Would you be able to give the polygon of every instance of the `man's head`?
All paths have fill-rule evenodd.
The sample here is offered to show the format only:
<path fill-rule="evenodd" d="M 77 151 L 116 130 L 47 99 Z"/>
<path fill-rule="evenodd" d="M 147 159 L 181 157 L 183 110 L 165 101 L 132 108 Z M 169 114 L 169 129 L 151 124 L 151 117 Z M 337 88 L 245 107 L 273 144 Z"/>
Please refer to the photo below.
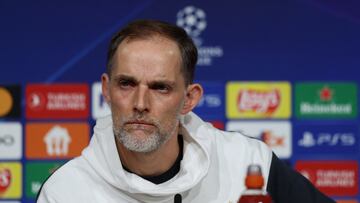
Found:
<path fill-rule="evenodd" d="M 195 68 L 197 61 L 198 54 L 197 49 L 192 40 L 182 28 L 176 26 L 162 21 L 152 20 L 138 20 L 130 23 L 116 34 L 112 38 L 108 51 L 107 62 L 107 74 L 111 77 L 112 72 L 112 68 L 114 61 L 114 55 L 119 45 L 125 40 L 130 41 L 136 39 L 148 39 L 155 36 L 161 36 L 175 42 L 180 50 L 182 63 L 181 70 L 182 75 L 185 79 L 186 85 L 191 84 L 193 81 Z"/>
<path fill-rule="evenodd" d="M 195 107 L 202 95 L 202 87 L 198 84 L 192 84 L 192 79 L 197 56 L 196 55 L 196 49 L 191 40 L 182 29 L 169 24 L 157 21 L 137 21 L 130 24 L 117 34 L 112 41 L 109 55 L 108 70 L 109 74 L 103 74 L 102 79 L 103 94 L 111 108 L 114 133 L 118 141 L 128 150 L 138 152 L 150 152 L 158 149 L 178 133 L 180 115 L 184 115 L 190 111 Z"/>

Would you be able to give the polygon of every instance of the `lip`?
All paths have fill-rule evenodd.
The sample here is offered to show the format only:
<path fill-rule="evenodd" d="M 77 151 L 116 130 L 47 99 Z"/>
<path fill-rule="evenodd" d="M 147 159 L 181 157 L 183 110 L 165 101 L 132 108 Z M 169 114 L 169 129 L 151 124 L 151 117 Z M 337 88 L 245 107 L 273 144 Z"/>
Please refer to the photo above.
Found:
<path fill-rule="evenodd" d="M 126 124 L 135 125 L 144 125 L 155 126 L 153 124 L 148 122 L 142 121 L 129 121 L 131 122 L 126 122 Z"/>

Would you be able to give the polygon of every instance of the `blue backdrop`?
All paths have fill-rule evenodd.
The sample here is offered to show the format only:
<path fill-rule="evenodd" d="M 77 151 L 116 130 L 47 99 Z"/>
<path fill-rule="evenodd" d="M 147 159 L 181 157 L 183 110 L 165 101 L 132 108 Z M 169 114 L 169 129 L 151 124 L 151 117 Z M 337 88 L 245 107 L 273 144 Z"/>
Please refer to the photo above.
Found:
<path fill-rule="evenodd" d="M 86 1 L 23 1 L 0 1 L 0 85 L 20 84 L 24 90 L 28 83 L 45 83 L 84 82 L 90 85 L 100 80 L 100 76 L 105 70 L 105 62 L 108 42 L 114 32 L 133 19 L 148 18 L 158 19 L 181 24 L 191 11 L 184 8 L 196 8 L 197 26 L 190 27 L 192 36 L 199 48 L 200 56 L 195 78 L 207 84 L 210 93 L 214 92 L 219 93 L 222 105 L 214 110 L 215 114 L 201 113 L 204 118 L 226 122 L 224 90 L 226 81 L 289 81 L 292 86 L 298 82 L 312 81 L 351 82 L 360 85 L 358 71 L 360 64 L 360 1 L 298 0 L 289 1 L 285 0 L 272 1 L 250 0 L 233 1 L 227 0 L 222 1 L 190 0 L 179 1 L 159 0 L 127 1 L 123 0 Z M 321 149 L 330 150 L 329 146 L 315 150 L 315 154 L 307 153 L 306 149 L 296 148 L 293 156 L 288 160 L 291 165 L 298 159 L 341 159 L 360 160 L 359 144 L 348 149 L 349 154 L 341 155 L 336 153 L 343 148 L 337 148 L 333 154 L 321 153 Z M 333 126 L 343 122 L 351 127 L 343 127 L 340 129 L 350 129 L 356 132 L 356 143 L 358 143 L 359 131 L 359 119 L 357 115 L 356 119 L 345 121 L 331 121 Z M 292 116 L 288 119 L 294 124 L 293 128 L 305 133 L 303 124 Z M 293 140 L 300 139 L 301 135 L 293 133 Z M 340 197 L 343 199 L 358 197 L 358 191 L 356 196 Z M 34 200 L 23 197 L 22 202 Z M 314 132 L 320 132 L 319 127 L 314 127 Z M 23 112 L 21 122 L 26 123 Z M 210 98 L 204 102 L 216 102 Z M 26 163 L 25 157 L 21 162 Z M 90 117 L 88 122 L 93 123 Z M 224 88 L 219 87 L 222 83 Z M 23 108 L 25 102 L 23 97 Z"/>

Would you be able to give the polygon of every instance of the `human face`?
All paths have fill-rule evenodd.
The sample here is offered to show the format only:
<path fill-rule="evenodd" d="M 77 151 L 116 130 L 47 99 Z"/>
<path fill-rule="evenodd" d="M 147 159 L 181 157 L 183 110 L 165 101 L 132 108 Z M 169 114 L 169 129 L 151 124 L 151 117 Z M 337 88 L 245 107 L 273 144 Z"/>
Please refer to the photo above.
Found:
<path fill-rule="evenodd" d="M 150 152 L 157 149 L 173 136 L 178 133 L 179 121 L 179 117 L 183 110 L 184 102 L 186 98 L 186 90 L 185 83 L 181 69 L 181 55 L 176 43 L 168 39 L 161 37 L 155 37 L 148 39 L 142 39 L 126 40 L 120 44 L 114 56 L 114 62 L 111 77 L 103 76 L 103 86 L 105 86 L 105 97 L 108 101 L 110 105 L 112 114 L 114 134 L 124 147 L 131 151 L 138 152 Z"/>

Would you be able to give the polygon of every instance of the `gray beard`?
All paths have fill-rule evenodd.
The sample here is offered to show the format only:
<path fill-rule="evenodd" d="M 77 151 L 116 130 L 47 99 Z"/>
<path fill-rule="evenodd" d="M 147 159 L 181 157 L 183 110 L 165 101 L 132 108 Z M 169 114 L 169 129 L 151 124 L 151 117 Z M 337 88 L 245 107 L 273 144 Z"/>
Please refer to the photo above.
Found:
<path fill-rule="evenodd" d="M 164 132 L 161 132 L 160 126 L 158 122 L 154 122 L 158 130 L 152 133 L 145 137 L 141 138 L 131 135 L 132 134 L 128 132 L 122 127 L 116 127 L 119 126 L 123 126 L 125 122 L 120 120 L 121 119 L 113 118 L 113 130 L 114 134 L 117 139 L 124 147 L 130 151 L 136 152 L 147 153 L 154 151 L 158 149 L 170 139 L 172 135 L 174 135 L 178 125 L 178 122 L 172 126 L 171 125 L 172 130 L 168 133 Z"/>

